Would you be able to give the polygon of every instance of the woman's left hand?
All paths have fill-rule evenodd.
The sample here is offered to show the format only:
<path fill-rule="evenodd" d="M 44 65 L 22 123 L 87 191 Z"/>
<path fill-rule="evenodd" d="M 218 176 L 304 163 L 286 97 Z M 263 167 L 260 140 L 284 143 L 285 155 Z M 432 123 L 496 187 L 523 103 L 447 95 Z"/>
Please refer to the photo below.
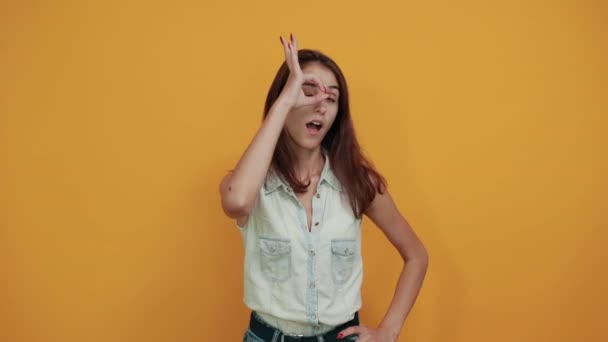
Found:
<path fill-rule="evenodd" d="M 373 329 L 367 327 L 363 325 L 357 326 L 352 326 L 340 332 L 337 337 L 339 339 L 343 339 L 347 336 L 356 334 L 358 337 L 357 342 L 393 342 L 395 341 L 388 331 L 381 328 Z"/>

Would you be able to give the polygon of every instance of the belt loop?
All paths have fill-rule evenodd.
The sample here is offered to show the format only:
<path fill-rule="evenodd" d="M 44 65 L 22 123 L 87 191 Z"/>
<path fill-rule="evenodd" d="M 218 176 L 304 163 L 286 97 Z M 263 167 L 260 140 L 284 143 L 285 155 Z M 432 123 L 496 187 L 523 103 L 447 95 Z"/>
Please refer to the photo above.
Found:
<path fill-rule="evenodd" d="M 277 342 L 278 340 L 278 339 L 280 332 L 278 329 L 275 329 L 274 334 L 272 340 L 272 342 Z"/>

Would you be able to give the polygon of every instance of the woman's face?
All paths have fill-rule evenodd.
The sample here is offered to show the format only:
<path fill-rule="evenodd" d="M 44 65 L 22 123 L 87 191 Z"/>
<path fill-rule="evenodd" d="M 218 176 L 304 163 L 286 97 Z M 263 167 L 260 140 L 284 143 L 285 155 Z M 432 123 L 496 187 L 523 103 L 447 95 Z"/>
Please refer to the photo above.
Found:
<path fill-rule="evenodd" d="M 303 73 L 315 74 L 326 87 L 329 97 L 320 102 L 314 104 L 302 106 L 291 110 L 286 119 L 285 128 L 292 143 L 301 148 L 309 150 L 313 150 L 319 147 L 324 137 L 331 127 L 336 117 L 338 110 L 339 89 L 337 80 L 333 72 L 325 66 L 317 62 L 311 62 L 302 67 Z M 305 84 L 302 89 L 305 95 L 311 96 L 321 91 L 317 86 Z"/>

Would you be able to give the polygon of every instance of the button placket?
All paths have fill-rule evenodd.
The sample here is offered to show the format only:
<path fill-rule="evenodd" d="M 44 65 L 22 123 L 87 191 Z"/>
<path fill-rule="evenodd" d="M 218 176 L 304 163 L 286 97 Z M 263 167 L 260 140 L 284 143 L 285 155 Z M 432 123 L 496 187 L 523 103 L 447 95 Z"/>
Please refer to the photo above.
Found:
<path fill-rule="evenodd" d="M 312 206 L 313 215 L 312 216 L 312 222 L 314 222 L 314 227 L 319 227 L 320 223 L 320 219 L 323 215 L 323 210 L 321 201 L 319 201 L 320 197 L 320 189 L 318 189 L 313 197 Z"/>
<path fill-rule="evenodd" d="M 308 323 L 313 327 L 318 324 L 318 318 L 317 314 L 318 308 L 318 293 L 316 285 L 317 273 L 316 260 L 318 244 L 318 236 L 315 234 L 307 234 L 307 248 L 309 256 L 306 261 L 307 265 L 306 299 L 306 311 Z M 311 329 L 312 332 L 314 329 Z"/>

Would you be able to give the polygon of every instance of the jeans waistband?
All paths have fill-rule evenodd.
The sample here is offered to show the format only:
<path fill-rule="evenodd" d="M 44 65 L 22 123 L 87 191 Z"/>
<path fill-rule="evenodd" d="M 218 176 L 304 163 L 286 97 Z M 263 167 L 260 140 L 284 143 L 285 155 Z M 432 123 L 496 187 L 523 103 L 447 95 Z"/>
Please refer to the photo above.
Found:
<path fill-rule="evenodd" d="M 267 324 L 258 318 L 254 311 L 251 312 L 249 329 L 257 336 L 266 341 L 289 342 L 329 342 L 338 341 L 336 338 L 338 333 L 350 326 L 359 325 L 359 321 L 358 312 L 356 312 L 353 319 L 336 327 L 330 331 L 320 335 L 306 336 L 295 336 L 285 335 L 282 331 Z"/>
<path fill-rule="evenodd" d="M 298 336 L 308 336 L 316 334 L 319 335 L 330 331 L 336 328 L 336 325 L 322 324 L 324 323 L 319 322 L 315 326 L 307 322 L 299 322 L 291 320 L 287 320 L 265 313 L 255 311 L 256 317 L 264 323 L 285 333 L 285 335 Z"/>

